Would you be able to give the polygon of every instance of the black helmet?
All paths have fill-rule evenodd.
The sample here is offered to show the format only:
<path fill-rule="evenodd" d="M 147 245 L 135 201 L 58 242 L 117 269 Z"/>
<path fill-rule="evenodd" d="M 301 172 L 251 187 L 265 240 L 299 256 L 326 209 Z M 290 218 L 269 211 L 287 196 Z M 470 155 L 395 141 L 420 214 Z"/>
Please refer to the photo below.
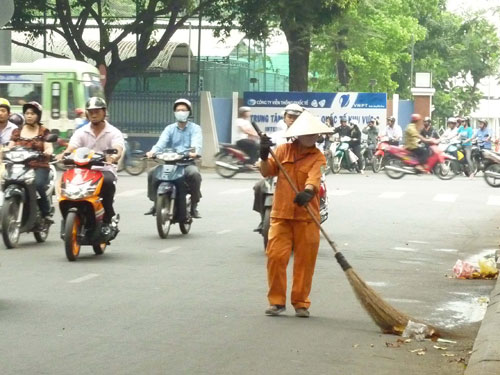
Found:
<path fill-rule="evenodd" d="M 38 119 L 39 121 L 41 120 L 43 108 L 42 107 L 39 103 L 35 101 L 31 101 L 23 105 L 23 114 L 25 114 L 28 109 L 33 109 L 34 112 L 38 115 Z"/>
<path fill-rule="evenodd" d="M 94 109 L 106 109 L 107 107 L 106 101 L 102 98 L 98 97 L 92 97 L 87 101 L 85 109 L 87 110 Z"/>
<path fill-rule="evenodd" d="M 21 127 L 24 125 L 25 121 L 24 117 L 22 114 L 16 113 L 10 114 L 9 121 L 13 123 L 19 127 Z"/>

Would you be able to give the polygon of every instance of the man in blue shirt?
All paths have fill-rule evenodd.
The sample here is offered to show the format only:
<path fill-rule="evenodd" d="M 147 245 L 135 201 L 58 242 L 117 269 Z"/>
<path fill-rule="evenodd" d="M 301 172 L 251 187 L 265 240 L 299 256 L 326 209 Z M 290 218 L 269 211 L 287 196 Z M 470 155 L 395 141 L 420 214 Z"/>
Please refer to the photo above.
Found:
<path fill-rule="evenodd" d="M 472 139 L 473 139 L 477 138 L 478 144 L 478 146 L 482 149 L 492 150 L 491 149 L 491 134 L 488 128 L 488 122 L 485 120 L 480 120 L 479 123 L 479 128 Z"/>
<path fill-rule="evenodd" d="M 146 155 L 149 158 L 168 149 L 173 149 L 178 153 L 182 154 L 187 153 L 190 157 L 194 158 L 201 155 L 202 149 L 202 131 L 200 126 L 192 122 L 188 122 L 188 118 L 192 112 L 192 106 L 190 101 L 186 99 L 178 99 L 174 104 L 174 113 L 176 122 L 167 126 L 162 133 L 158 141 Z M 195 165 L 190 165 L 185 168 L 185 178 L 190 190 L 191 198 L 191 216 L 194 218 L 202 218 L 197 209 L 198 203 L 201 197 L 201 175 L 198 169 Z M 153 180 L 153 169 L 148 174 L 148 197 L 153 203 L 156 199 L 156 190 L 158 182 Z M 155 213 L 155 206 L 145 213 L 147 216 Z"/>

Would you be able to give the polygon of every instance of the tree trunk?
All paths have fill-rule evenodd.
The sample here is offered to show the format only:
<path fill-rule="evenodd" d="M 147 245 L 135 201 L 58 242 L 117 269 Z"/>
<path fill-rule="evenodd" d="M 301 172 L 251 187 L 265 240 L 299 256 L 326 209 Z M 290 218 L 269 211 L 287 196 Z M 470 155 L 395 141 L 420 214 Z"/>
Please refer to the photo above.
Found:
<path fill-rule="evenodd" d="M 311 45 L 311 39 L 310 32 L 305 29 L 297 30 L 298 29 L 291 30 L 283 27 L 287 40 L 289 48 L 289 91 L 299 91 L 308 92 L 308 83 L 309 61 Z"/>
<path fill-rule="evenodd" d="M 335 55 L 338 56 L 336 63 L 338 81 L 343 87 L 347 89 L 349 84 L 350 78 L 348 66 L 342 58 L 342 52 L 348 48 L 345 42 L 346 35 L 347 37 L 348 29 L 343 27 L 338 33 L 338 41 L 334 43 Z"/>

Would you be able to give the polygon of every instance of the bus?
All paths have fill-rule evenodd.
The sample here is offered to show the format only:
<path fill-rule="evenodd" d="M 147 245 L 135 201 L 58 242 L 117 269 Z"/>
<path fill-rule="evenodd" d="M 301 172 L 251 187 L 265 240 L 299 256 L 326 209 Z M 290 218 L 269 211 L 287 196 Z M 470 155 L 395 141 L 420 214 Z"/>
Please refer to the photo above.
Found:
<path fill-rule="evenodd" d="M 16 63 L 5 66 L 0 66 L 0 97 L 6 98 L 11 104 L 11 112 L 22 112 L 22 105 L 30 101 L 37 101 L 43 106 L 42 123 L 50 130 L 58 132 L 61 137 L 66 137 L 71 134 L 75 126 L 76 108 L 85 108 L 85 104 L 88 98 L 95 96 L 104 97 L 100 74 L 97 68 L 87 63 L 68 59 L 52 58 L 43 58 L 31 63 Z"/>

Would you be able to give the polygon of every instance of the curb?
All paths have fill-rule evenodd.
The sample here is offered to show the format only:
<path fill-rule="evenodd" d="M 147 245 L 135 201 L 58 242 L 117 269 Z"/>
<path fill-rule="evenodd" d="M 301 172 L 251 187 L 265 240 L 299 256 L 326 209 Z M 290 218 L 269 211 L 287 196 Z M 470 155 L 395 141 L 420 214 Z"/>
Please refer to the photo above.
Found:
<path fill-rule="evenodd" d="M 478 334 L 474 343 L 473 350 L 467 368 L 463 375 L 500 375 L 500 335 L 498 334 L 500 331 L 500 280 L 497 280 L 495 286 L 490 295 L 490 302 L 480 327 Z"/>

